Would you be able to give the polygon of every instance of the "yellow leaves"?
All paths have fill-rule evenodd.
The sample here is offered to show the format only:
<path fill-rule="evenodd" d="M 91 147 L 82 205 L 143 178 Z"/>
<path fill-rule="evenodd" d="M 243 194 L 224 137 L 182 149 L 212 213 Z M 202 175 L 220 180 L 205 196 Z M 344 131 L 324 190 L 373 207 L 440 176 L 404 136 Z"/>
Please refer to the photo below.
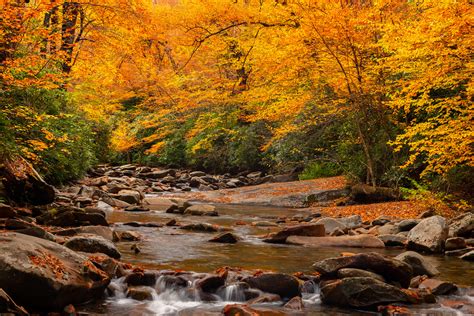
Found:
<path fill-rule="evenodd" d="M 38 151 L 42 151 L 48 148 L 49 146 L 45 143 L 39 140 L 29 140 L 28 142 L 31 147 L 32 145 L 33 150 Z"/>
<path fill-rule="evenodd" d="M 161 149 L 166 145 L 166 142 L 164 141 L 160 141 L 152 145 L 149 149 L 145 151 L 145 153 L 150 154 L 158 154 Z"/>
<path fill-rule="evenodd" d="M 130 126 L 123 122 L 121 122 L 112 133 L 111 138 L 111 144 L 114 149 L 119 152 L 126 152 L 134 147 L 139 143 L 136 137 L 130 129 Z"/>

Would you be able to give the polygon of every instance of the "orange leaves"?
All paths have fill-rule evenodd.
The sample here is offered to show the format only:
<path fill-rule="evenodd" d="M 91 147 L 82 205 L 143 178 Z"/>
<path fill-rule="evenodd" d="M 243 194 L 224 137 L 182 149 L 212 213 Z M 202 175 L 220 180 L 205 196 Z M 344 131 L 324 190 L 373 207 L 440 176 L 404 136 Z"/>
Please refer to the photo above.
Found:
<path fill-rule="evenodd" d="M 33 264 L 40 267 L 49 269 L 54 275 L 57 279 L 62 278 L 64 275 L 65 271 L 65 267 L 63 263 L 57 258 L 50 254 L 44 254 L 40 253 L 39 255 L 30 255 L 29 258 L 32 263 Z"/>

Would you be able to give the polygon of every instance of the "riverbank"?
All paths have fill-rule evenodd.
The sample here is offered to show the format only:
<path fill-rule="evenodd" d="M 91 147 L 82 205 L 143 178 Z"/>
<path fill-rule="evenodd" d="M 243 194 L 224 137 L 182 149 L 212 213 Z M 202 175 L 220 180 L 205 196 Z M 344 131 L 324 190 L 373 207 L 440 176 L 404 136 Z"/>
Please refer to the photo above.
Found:
<path fill-rule="evenodd" d="M 410 206 L 409 202 L 388 202 L 366 205 L 352 205 L 350 190 L 341 177 L 310 181 L 259 183 L 265 176 L 245 175 L 235 181 L 229 176 L 214 176 L 196 172 L 145 169 L 132 165 L 93 171 L 93 175 L 76 184 L 59 189 L 53 204 L 31 208 L 1 206 L 1 224 L 0 287 L 29 312 L 61 310 L 73 303 L 76 310 L 90 313 L 127 314 L 201 315 L 208 314 L 244 315 L 263 309 L 275 313 L 316 315 L 321 312 L 362 313 L 398 302 L 415 314 L 427 310 L 434 314 L 467 313 L 473 310 L 471 276 L 474 220 L 471 212 L 455 218 L 445 218 L 422 208 L 405 212 Z M 367 291 L 375 293 L 368 301 L 361 301 L 358 294 Z M 13 284 L 8 281 L 12 270 L 18 277 Z M 70 287 L 82 295 L 71 296 Z M 356 208 L 363 214 L 369 213 L 370 217 L 357 215 Z M 44 293 L 44 297 L 31 297 L 35 293 Z M 92 298 L 96 303 L 82 305 Z M 313 206 L 302 208 L 309 200 Z M 227 196 L 233 205 L 224 203 Z"/>

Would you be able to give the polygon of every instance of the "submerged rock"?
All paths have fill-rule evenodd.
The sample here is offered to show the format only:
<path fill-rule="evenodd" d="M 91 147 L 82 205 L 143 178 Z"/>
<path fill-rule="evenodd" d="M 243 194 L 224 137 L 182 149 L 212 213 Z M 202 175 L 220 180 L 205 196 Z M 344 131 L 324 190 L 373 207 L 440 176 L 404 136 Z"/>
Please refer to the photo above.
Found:
<path fill-rule="evenodd" d="M 108 275 L 98 268 L 86 257 L 56 243 L 42 239 L 21 234 L 11 233 L 1 233 L 0 238 L 0 286 L 18 303 L 28 308 L 47 310 L 61 309 L 68 304 L 77 304 L 101 297 L 110 281 Z"/>
<path fill-rule="evenodd" d="M 399 288 L 385 283 L 375 279 L 366 277 L 352 277 L 326 283 L 321 288 L 321 301 L 326 304 L 344 307 L 363 308 L 373 307 L 382 304 L 410 302 L 409 296 Z"/>

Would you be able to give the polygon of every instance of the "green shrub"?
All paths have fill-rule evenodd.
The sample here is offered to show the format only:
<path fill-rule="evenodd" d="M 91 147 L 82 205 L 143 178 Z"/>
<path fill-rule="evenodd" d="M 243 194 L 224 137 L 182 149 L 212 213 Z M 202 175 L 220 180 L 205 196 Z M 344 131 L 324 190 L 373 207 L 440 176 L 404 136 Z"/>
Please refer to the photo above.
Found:
<path fill-rule="evenodd" d="M 325 177 L 329 177 L 339 175 L 343 172 L 342 171 L 339 166 L 335 163 L 331 162 L 313 162 L 308 165 L 304 169 L 299 176 L 299 180 L 306 180 Z"/>

